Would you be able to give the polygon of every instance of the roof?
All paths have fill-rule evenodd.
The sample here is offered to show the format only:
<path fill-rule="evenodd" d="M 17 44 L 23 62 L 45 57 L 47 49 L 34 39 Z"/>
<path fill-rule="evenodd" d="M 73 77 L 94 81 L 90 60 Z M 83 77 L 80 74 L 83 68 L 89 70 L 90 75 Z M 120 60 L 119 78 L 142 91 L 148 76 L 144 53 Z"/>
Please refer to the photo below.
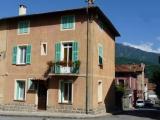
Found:
<path fill-rule="evenodd" d="M 116 69 L 115 67 L 117 73 L 118 72 L 142 72 L 143 70 L 143 66 L 142 68 L 141 64 L 131 64 L 133 65 L 126 64 L 128 65 L 124 64 L 126 65 L 116 65 Z"/>
<path fill-rule="evenodd" d="M 156 88 L 156 84 L 152 83 L 148 83 L 148 90 L 155 90 Z"/>
<path fill-rule="evenodd" d="M 0 21 L 9 20 L 17 19 L 19 18 L 23 18 L 27 17 L 25 18 L 32 17 L 41 16 L 45 15 L 56 14 L 69 12 L 73 12 L 78 11 L 76 12 L 81 11 L 86 11 L 87 7 L 81 7 L 83 8 L 69 9 L 57 11 L 48 12 L 35 14 L 23 15 L 19 16 L 15 16 L 11 17 L 1 18 Z M 111 30 L 114 35 L 116 36 L 120 36 L 120 35 L 119 33 L 111 22 L 102 11 L 99 7 L 95 6 L 91 6 L 93 7 L 89 7 L 89 11 L 95 12 L 98 13 L 98 14 L 103 21 L 105 22 L 106 26 L 108 26 L 109 30 Z"/>

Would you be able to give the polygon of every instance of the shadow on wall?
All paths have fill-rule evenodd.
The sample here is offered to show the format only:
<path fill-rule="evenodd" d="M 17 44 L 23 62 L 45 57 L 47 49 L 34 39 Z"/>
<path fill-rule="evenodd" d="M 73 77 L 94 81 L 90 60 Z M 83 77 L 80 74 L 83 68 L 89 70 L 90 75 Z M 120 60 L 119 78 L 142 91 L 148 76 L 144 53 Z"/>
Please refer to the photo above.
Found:
<path fill-rule="evenodd" d="M 104 102 L 105 104 L 106 112 L 110 113 L 114 112 L 116 108 L 115 103 L 115 86 L 114 79 L 112 83 L 113 84 L 111 84 L 107 94 L 106 94 Z"/>

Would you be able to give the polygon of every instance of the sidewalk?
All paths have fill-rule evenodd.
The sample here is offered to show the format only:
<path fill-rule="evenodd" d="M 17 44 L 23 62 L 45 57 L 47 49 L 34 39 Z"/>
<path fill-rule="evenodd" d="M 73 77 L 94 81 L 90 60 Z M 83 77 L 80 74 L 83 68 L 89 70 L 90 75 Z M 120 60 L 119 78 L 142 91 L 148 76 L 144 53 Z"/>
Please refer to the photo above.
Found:
<path fill-rule="evenodd" d="M 71 113 L 54 113 L 42 111 L 43 112 L 19 112 L 15 111 L 17 112 L 13 111 L 15 112 L 7 111 L 0 111 L 0 116 L 7 116 L 22 117 L 38 117 L 42 118 L 40 117 L 45 118 L 61 118 L 65 119 L 63 118 L 76 119 L 83 119 L 100 117 L 108 115 L 113 115 L 109 113 L 105 113 L 96 115 L 87 114 L 89 115 L 85 114 Z"/>

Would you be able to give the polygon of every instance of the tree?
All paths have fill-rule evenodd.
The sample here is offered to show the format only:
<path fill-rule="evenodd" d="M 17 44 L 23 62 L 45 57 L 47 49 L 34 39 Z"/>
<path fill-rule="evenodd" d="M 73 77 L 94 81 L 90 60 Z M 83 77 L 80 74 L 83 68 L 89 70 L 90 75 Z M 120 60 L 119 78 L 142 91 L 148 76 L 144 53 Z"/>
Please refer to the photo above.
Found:
<path fill-rule="evenodd" d="M 153 73 L 152 78 L 151 78 L 154 83 L 156 84 L 156 88 L 155 91 L 158 97 L 160 98 L 160 68 L 159 70 L 155 70 Z"/>

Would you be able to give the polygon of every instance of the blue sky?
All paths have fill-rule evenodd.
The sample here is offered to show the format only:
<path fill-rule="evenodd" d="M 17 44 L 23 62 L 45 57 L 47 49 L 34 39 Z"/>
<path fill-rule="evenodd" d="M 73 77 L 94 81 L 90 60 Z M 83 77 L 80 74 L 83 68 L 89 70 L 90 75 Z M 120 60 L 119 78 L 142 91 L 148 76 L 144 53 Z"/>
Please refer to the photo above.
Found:
<path fill-rule="evenodd" d="M 118 30 L 120 32 L 121 36 L 120 38 L 117 38 L 117 42 L 147 51 L 160 53 L 160 9 L 159 4 L 160 6 L 160 0 L 96 0 L 95 5 L 98 5 L 112 22 Z M 0 18 L 11 16 L 15 16 L 18 15 L 18 5 L 21 4 L 25 4 L 28 8 L 28 14 L 43 12 L 58 10 L 73 8 L 82 7 L 86 5 L 85 0 L 1 0 L 0 9 Z"/>

